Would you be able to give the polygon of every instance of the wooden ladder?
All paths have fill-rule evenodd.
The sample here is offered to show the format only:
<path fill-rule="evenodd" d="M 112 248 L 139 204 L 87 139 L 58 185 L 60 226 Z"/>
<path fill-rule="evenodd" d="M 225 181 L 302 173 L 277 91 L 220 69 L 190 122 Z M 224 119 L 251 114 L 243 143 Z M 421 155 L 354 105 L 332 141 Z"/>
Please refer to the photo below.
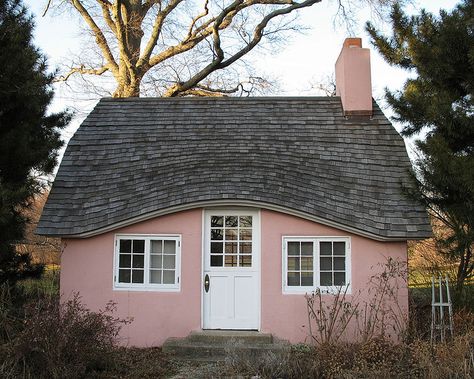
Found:
<path fill-rule="evenodd" d="M 438 296 L 436 296 L 435 283 L 435 279 L 433 275 L 432 280 L 432 310 L 431 333 L 431 343 L 434 343 L 439 336 L 440 342 L 445 342 L 447 331 L 452 339 L 453 335 L 453 327 L 452 304 L 451 300 L 448 276 L 446 275 L 444 279 L 439 275 L 437 282 L 438 286 Z M 445 297 L 447 301 L 443 301 Z M 445 292 L 446 296 L 443 296 Z"/>

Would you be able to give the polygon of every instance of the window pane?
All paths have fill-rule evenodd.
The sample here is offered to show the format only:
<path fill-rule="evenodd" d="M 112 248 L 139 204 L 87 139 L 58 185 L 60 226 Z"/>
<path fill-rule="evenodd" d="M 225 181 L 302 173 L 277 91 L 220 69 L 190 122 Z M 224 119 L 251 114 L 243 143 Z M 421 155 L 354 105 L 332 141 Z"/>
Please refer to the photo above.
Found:
<path fill-rule="evenodd" d="M 219 242 L 211 242 L 211 253 L 214 254 L 222 254 L 223 252 L 223 243 Z"/>
<path fill-rule="evenodd" d="M 301 260 L 301 270 L 313 270 L 313 258 L 311 257 L 302 257 Z"/>
<path fill-rule="evenodd" d="M 160 270 L 150 270 L 150 283 L 156 284 L 160 284 L 161 282 L 162 275 L 162 271 Z"/>
<path fill-rule="evenodd" d="M 300 245 L 300 243 L 298 242 L 288 242 L 288 255 L 297 256 L 301 255 L 300 254 L 300 249 L 299 251 Z"/>
<path fill-rule="evenodd" d="M 330 242 L 320 242 L 320 255 L 332 255 L 332 243 Z"/>
<path fill-rule="evenodd" d="M 332 258 L 328 257 L 321 257 L 320 260 L 320 269 L 323 270 L 332 270 Z"/>
<path fill-rule="evenodd" d="M 345 270 L 345 258 L 339 257 L 341 258 L 335 257 L 334 260 L 334 270 Z"/>
<path fill-rule="evenodd" d="M 225 232 L 225 236 L 226 240 L 237 240 L 238 234 L 238 229 L 226 229 Z"/>
<path fill-rule="evenodd" d="M 237 254 L 237 243 L 231 242 L 227 243 L 226 241 L 225 246 L 225 253 L 228 254 Z"/>
<path fill-rule="evenodd" d="M 162 255 L 151 255 L 150 258 L 150 267 L 153 268 L 162 268 Z"/>
<path fill-rule="evenodd" d="M 176 241 L 174 240 L 165 240 L 164 243 L 164 253 L 167 254 L 175 254 L 176 252 Z"/>
<path fill-rule="evenodd" d="M 211 255 L 210 264 L 213 267 L 222 267 L 223 265 L 223 256 L 221 255 Z"/>
<path fill-rule="evenodd" d="M 119 257 L 119 267 L 122 268 L 130 268 L 131 266 L 131 255 L 127 254 L 120 254 Z"/>
<path fill-rule="evenodd" d="M 252 229 L 241 229 L 240 231 L 240 235 L 239 239 L 242 240 L 251 240 L 252 238 Z"/>
<path fill-rule="evenodd" d="M 251 227 L 252 225 L 252 216 L 240 216 L 239 220 L 240 222 L 240 227 Z"/>
<path fill-rule="evenodd" d="M 223 240 L 223 230 L 221 229 L 211 229 L 211 240 Z"/>
<path fill-rule="evenodd" d="M 166 269 L 174 269 L 175 267 L 175 256 L 173 255 L 167 255 L 163 256 L 163 268 Z"/>
<path fill-rule="evenodd" d="M 297 257 L 288 257 L 288 270 L 294 271 L 295 270 L 300 270 L 300 259 Z"/>
<path fill-rule="evenodd" d="M 130 283 L 131 275 L 131 270 L 129 269 L 120 269 L 119 272 L 119 282 L 122 283 Z"/>
<path fill-rule="evenodd" d="M 120 253 L 125 253 L 130 254 L 131 252 L 131 240 L 120 240 L 120 250 L 119 248 Z"/>
<path fill-rule="evenodd" d="M 332 281 L 332 272 L 324 272 L 320 273 L 320 285 L 323 286 L 329 286 L 333 284 Z"/>
<path fill-rule="evenodd" d="M 144 249 L 145 241 L 143 240 L 133 240 L 133 253 L 139 253 L 143 254 L 144 253 Z"/>
<path fill-rule="evenodd" d="M 334 255 L 345 255 L 345 242 L 335 242 L 333 243 Z"/>
<path fill-rule="evenodd" d="M 223 216 L 211 216 L 211 227 L 222 227 L 223 225 Z"/>
<path fill-rule="evenodd" d="M 288 282 L 288 286 L 300 286 L 300 273 L 296 272 L 288 272 L 287 280 Z"/>
<path fill-rule="evenodd" d="M 237 267 L 237 255 L 226 255 L 225 258 L 225 267 Z"/>
<path fill-rule="evenodd" d="M 164 270 L 163 273 L 163 284 L 175 284 L 175 271 L 173 270 Z"/>
<path fill-rule="evenodd" d="M 225 226 L 228 227 L 237 227 L 238 225 L 238 218 L 235 216 L 226 216 L 225 219 Z"/>
<path fill-rule="evenodd" d="M 345 285 L 345 273 L 343 272 L 335 272 L 334 275 L 334 285 Z"/>
<path fill-rule="evenodd" d="M 313 273 L 311 272 L 305 272 L 301 273 L 301 285 L 304 286 L 312 286 L 313 284 Z"/>
<path fill-rule="evenodd" d="M 144 255 L 133 255 L 133 268 L 144 268 Z"/>
<path fill-rule="evenodd" d="M 240 244 L 240 253 L 243 254 L 251 254 L 252 252 L 252 243 L 249 243 L 245 242 Z"/>
<path fill-rule="evenodd" d="M 301 255 L 310 256 L 314 255 L 313 254 L 313 243 L 311 242 L 301 242 Z"/>
<path fill-rule="evenodd" d="M 151 253 L 160 254 L 161 254 L 163 250 L 162 247 L 162 240 L 152 240 L 151 243 Z"/>
<path fill-rule="evenodd" d="M 142 270 L 132 270 L 132 283 L 143 283 L 144 279 L 144 271 Z"/>
<path fill-rule="evenodd" d="M 252 265 L 252 256 L 250 255 L 244 255 L 239 257 L 239 263 L 241 267 L 251 267 Z"/>

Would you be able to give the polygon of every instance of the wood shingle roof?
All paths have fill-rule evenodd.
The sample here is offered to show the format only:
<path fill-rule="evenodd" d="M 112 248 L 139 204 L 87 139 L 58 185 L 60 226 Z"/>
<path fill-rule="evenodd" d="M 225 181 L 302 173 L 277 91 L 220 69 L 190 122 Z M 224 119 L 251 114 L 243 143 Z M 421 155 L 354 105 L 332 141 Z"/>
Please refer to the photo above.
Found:
<path fill-rule="evenodd" d="M 313 97 L 295 98 L 279 97 L 275 98 L 159 98 L 103 99 L 88 116 L 69 143 L 37 230 L 39 234 L 62 236 L 85 236 L 156 215 L 213 202 L 237 201 L 277 209 L 285 209 L 296 214 L 378 239 L 399 239 L 422 238 L 430 235 L 430 226 L 425 209 L 405 197 L 401 192 L 401 183 L 406 181 L 410 164 L 403 140 L 375 103 L 373 119 L 367 120 L 344 119 L 339 97 Z"/>

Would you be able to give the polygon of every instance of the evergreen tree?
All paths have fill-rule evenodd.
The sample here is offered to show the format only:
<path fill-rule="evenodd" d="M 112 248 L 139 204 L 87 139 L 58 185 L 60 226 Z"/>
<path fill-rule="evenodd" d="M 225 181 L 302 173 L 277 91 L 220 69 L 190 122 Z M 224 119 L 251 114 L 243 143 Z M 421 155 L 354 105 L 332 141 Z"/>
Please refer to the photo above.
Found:
<path fill-rule="evenodd" d="M 24 210 L 30 206 L 33 196 L 41 190 L 42 186 L 38 176 L 51 173 L 57 162 L 57 151 L 62 145 L 59 130 L 67 124 L 69 117 L 68 113 L 47 114 L 47 108 L 53 97 L 51 86 L 53 75 L 48 73 L 45 58 L 32 43 L 33 20 L 20 0 L 0 0 L 0 219 L 0 284 L 7 281 L 11 284 L 24 277 L 41 275 L 42 266 L 32 264 L 28 255 L 16 253 L 15 243 L 22 239 L 27 220 Z"/>
<path fill-rule="evenodd" d="M 464 0 L 450 12 L 441 11 L 438 17 L 422 10 L 419 15 L 408 17 L 399 6 L 394 6 L 391 15 L 392 36 L 385 37 L 368 22 L 367 29 L 375 46 L 389 64 L 408 70 L 414 77 L 407 80 L 400 92 L 385 91 L 387 100 L 396 113 L 395 119 L 405 125 L 401 133 L 406 136 L 425 135 L 424 139 L 416 141 L 420 153 L 412 175 L 414 186 L 406 192 L 428 207 L 434 217 L 439 218 L 445 226 L 446 232 L 436 236 L 440 250 L 458 264 L 456 286 L 459 295 L 467 278 L 473 277 L 474 263 L 473 251 L 474 245 L 474 60 L 474 0 Z"/>

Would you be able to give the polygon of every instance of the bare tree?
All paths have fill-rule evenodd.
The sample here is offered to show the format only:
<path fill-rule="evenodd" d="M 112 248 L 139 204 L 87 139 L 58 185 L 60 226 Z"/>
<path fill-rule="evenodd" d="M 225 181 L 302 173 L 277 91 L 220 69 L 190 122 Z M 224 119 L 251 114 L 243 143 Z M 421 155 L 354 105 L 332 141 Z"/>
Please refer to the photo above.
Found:
<path fill-rule="evenodd" d="M 229 81 L 229 67 L 239 61 L 257 46 L 266 41 L 271 43 L 284 42 L 285 32 L 295 31 L 298 27 L 295 23 L 296 11 L 312 6 L 322 0 L 304 0 L 300 1 L 286 0 L 48 0 L 45 14 L 51 6 L 61 10 L 69 9 L 81 17 L 92 37 L 98 52 L 88 58 L 84 53 L 57 79 L 65 81 L 75 74 L 113 77 L 115 87 L 113 97 L 133 97 L 150 91 L 154 94 L 167 97 L 192 95 L 211 96 L 240 92 L 247 93 L 257 86 L 268 83 L 257 77 L 251 77 L 246 83 L 235 81 L 237 75 L 230 75 L 234 82 Z M 355 3 L 375 3 L 384 5 L 396 0 L 354 0 Z M 336 0 L 343 13 L 347 13 L 343 3 L 350 0 Z"/>

